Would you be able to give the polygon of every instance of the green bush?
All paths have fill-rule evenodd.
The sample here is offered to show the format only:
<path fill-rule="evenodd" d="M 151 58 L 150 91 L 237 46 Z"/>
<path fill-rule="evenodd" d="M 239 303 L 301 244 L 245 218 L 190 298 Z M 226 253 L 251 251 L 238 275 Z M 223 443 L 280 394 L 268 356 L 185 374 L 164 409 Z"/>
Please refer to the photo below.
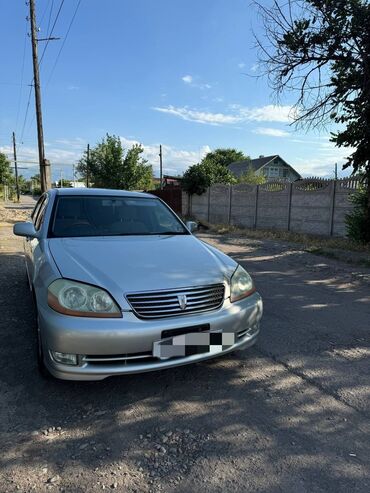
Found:
<path fill-rule="evenodd" d="M 367 222 L 367 191 L 366 187 L 363 187 L 350 196 L 350 200 L 354 206 L 352 212 L 346 215 L 347 236 L 353 240 L 360 243 L 365 243 L 368 241 Z"/>

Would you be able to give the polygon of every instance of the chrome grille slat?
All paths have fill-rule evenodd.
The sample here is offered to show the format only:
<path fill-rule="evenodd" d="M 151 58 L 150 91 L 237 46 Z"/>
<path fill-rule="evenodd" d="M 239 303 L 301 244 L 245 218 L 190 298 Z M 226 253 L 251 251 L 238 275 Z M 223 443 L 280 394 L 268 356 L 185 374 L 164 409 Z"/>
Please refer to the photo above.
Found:
<path fill-rule="evenodd" d="M 215 285 L 176 289 L 153 292 L 135 293 L 127 294 L 126 298 L 136 315 L 141 318 L 162 318 L 212 310 L 219 308 L 223 304 L 225 288 L 223 284 L 217 284 Z M 181 309 L 178 298 L 179 295 L 185 295 L 187 299 L 187 304 L 185 309 Z"/>
<path fill-rule="evenodd" d="M 143 303 L 139 302 L 132 302 L 131 304 L 134 308 L 137 306 L 144 308 L 150 308 L 151 306 L 156 307 L 167 307 L 174 306 L 178 307 L 179 305 L 178 301 L 176 300 L 177 301 L 165 302 L 147 302 Z M 215 295 L 217 296 L 210 296 L 198 299 L 188 298 L 188 306 L 194 304 L 211 302 L 215 300 L 219 302 L 220 295 Z"/>
<path fill-rule="evenodd" d="M 201 295 L 205 292 L 209 291 L 209 289 L 203 289 L 201 290 L 195 290 L 185 289 L 169 291 L 157 292 L 153 294 L 149 293 L 135 294 L 129 295 L 127 296 L 132 296 L 136 298 L 141 301 L 145 301 L 145 299 L 149 299 L 148 300 L 161 298 L 163 299 L 167 298 L 171 298 L 180 294 L 185 294 L 191 296 Z M 221 285 L 214 291 L 223 291 L 225 286 Z"/>

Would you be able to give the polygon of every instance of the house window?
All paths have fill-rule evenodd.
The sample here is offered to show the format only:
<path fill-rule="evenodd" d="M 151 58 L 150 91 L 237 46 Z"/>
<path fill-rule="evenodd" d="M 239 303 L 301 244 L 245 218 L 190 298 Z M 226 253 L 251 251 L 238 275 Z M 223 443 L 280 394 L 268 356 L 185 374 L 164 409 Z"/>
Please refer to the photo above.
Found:
<path fill-rule="evenodd" d="M 270 167 L 269 172 L 269 176 L 272 177 L 278 177 L 279 175 L 279 168 L 277 167 Z"/>

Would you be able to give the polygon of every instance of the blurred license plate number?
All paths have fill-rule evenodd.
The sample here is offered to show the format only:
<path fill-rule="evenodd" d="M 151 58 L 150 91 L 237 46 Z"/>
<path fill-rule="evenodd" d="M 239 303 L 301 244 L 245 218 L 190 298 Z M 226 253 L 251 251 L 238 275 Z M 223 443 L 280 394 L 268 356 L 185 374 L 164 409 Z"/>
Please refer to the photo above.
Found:
<path fill-rule="evenodd" d="M 166 359 L 174 357 L 183 357 L 205 353 L 216 354 L 226 350 L 235 344 L 235 333 L 215 332 L 199 332 L 195 333 L 191 333 L 183 334 L 154 342 L 153 347 L 153 356 L 162 359 Z"/>

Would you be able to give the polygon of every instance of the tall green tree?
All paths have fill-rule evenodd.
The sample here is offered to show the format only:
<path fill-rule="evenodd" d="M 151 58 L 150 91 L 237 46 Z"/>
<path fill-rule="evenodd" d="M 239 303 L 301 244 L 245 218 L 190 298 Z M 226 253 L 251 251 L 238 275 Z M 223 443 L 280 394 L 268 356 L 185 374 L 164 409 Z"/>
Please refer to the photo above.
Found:
<path fill-rule="evenodd" d="M 206 156 L 202 159 L 201 163 L 209 163 L 213 165 L 221 165 L 226 167 L 232 163 L 237 161 L 246 160 L 250 160 L 250 157 L 243 154 L 243 152 L 233 148 L 218 148 L 206 154 Z"/>
<path fill-rule="evenodd" d="M 257 41 L 260 51 L 260 66 L 269 79 L 271 85 L 278 96 L 285 92 L 296 94 L 295 111 L 291 111 L 294 124 L 304 127 L 322 127 L 333 122 L 338 130 L 332 132 L 332 140 L 337 146 L 348 148 L 349 155 L 343 168 L 352 167 L 354 173 L 362 172 L 365 178 L 366 194 L 366 219 L 364 223 L 366 241 L 370 242 L 370 30 L 370 4 L 368 0 L 275 0 L 271 8 L 258 3 L 266 34 Z"/>
<path fill-rule="evenodd" d="M 241 151 L 231 148 L 219 148 L 206 154 L 206 155 L 201 161 L 201 162 L 188 168 L 183 177 L 182 184 L 183 188 L 190 194 L 197 194 L 201 195 L 210 186 L 217 183 L 230 184 L 236 183 L 236 180 L 232 173 L 228 170 L 228 165 L 236 161 L 251 159 Z"/>
<path fill-rule="evenodd" d="M 151 188 L 153 175 L 152 168 L 142 156 L 143 150 L 142 146 L 135 144 L 129 149 L 124 149 L 120 137 L 107 134 L 105 138 L 98 144 L 90 150 L 90 157 L 88 162 L 86 151 L 78 163 L 77 168 L 77 172 L 85 179 L 88 171 L 90 182 L 96 187 L 114 189 L 138 190 Z"/>
<path fill-rule="evenodd" d="M 12 175 L 12 171 L 10 163 L 6 155 L 0 152 L 0 184 L 2 185 L 8 183 L 11 179 Z"/>

